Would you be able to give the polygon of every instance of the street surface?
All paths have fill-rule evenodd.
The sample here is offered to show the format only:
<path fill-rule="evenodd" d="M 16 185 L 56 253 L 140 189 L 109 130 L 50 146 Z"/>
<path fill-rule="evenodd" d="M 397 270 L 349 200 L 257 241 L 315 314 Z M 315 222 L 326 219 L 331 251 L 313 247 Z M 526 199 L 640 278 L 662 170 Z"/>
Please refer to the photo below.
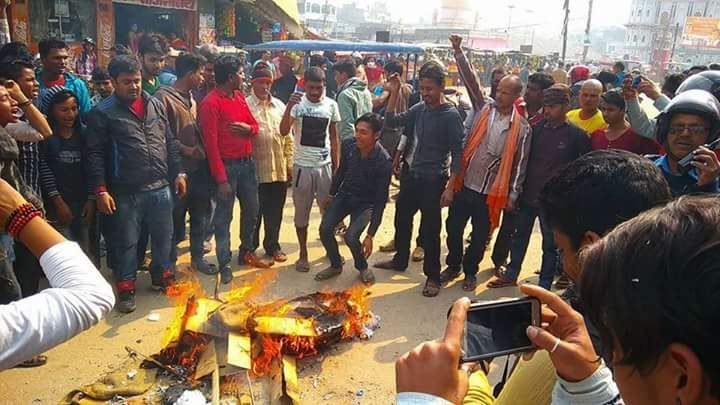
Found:
<path fill-rule="evenodd" d="M 406 273 L 398 274 L 376 269 L 377 282 L 372 288 L 372 310 L 381 316 L 381 327 L 371 340 L 342 343 L 318 357 L 303 360 L 298 363 L 298 373 L 302 402 L 309 404 L 393 404 L 395 388 L 394 360 L 421 342 L 440 337 L 444 330 L 447 310 L 456 299 L 464 295 L 461 278 L 442 291 L 437 298 L 424 298 L 421 293 L 425 278 L 422 274 L 422 263 L 412 263 Z M 3 372 L 0 381 L 0 404 L 55 404 L 71 390 L 92 382 L 122 362 L 127 356 L 124 346 L 130 346 L 144 354 L 152 354 L 159 351 L 164 330 L 174 318 L 175 310 L 164 295 L 150 291 L 149 273 L 140 273 L 137 288 L 137 311 L 126 315 L 113 311 L 99 325 L 46 353 L 49 360 L 45 366 L 34 369 L 14 369 Z M 341 243 L 341 252 L 347 261 L 344 273 L 334 280 L 322 283 L 314 281 L 313 274 L 329 265 L 316 232 L 321 218 L 315 207 L 310 226 L 309 249 L 312 268 L 311 273 L 302 274 L 294 271 L 294 263 L 298 256 L 294 227 L 292 201 L 289 193 L 280 241 L 289 258 L 288 262 L 268 270 L 239 268 L 234 255 L 235 285 L 253 278 L 260 271 L 272 271 L 277 277 L 264 292 L 263 299 L 292 298 L 322 289 L 341 290 L 359 282 L 349 251 Z M 483 283 L 492 276 L 492 263 L 487 252 L 478 276 L 480 284 L 473 298 L 487 300 L 519 295 L 517 288 L 487 291 Z M 541 256 L 539 227 L 535 227 L 521 277 L 522 282 L 536 282 L 535 270 L 539 269 Z M 393 217 L 395 206 L 393 202 L 388 204 L 382 225 L 376 237 L 376 245 L 383 244 L 393 236 Z M 231 231 L 233 239 L 233 253 L 237 253 L 240 211 L 236 208 Z M 180 265 L 189 264 L 188 241 L 182 243 Z M 212 294 L 214 277 L 201 276 L 206 290 Z M 370 264 L 389 258 L 389 254 L 380 253 L 376 251 L 370 259 Z M 160 321 L 151 321 L 147 319 L 150 312 L 159 312 Z M 416 233 L 419 222 L 419 214 L 415 221 Z M 110 280 L 110 274 L 103 268 L 103 273 Z M 215 262 L 214 251 L 209 259 Z M 229 287 L 225 285 L 221 291 L 226 292 Z"/>

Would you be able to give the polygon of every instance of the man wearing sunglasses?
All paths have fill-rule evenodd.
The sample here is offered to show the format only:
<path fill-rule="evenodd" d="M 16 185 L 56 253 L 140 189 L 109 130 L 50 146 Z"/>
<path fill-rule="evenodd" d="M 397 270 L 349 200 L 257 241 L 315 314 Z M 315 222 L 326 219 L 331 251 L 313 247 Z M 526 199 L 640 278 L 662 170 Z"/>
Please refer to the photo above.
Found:
<path fill-rule="evenodd" d="M 657 119 L 657 139 L 664 147 L 667 154 L 656 160 L 656 164 L 662 171 L 669 184 L 673 196 L 700 193 L 720 193 L 718 178 L 720 174 L 720 162 L 713 150 L 720 131 L 720 105 L 712 94 L 701 90 L 691 90 L 678 95 L 666 108 Z"/>

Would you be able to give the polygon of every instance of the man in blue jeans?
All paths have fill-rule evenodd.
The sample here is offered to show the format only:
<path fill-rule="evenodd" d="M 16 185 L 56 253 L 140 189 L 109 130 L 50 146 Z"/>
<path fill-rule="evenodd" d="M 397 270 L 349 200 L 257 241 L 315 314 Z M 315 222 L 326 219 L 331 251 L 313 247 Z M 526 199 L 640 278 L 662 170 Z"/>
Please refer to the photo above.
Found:
<path fill-rule="evenodd" d="M 86 140 L 88 149 L 88 178 L 96 193 L 97 210 L 108 220 L 106 230 L 108 256 L 113 258 L 113 269 L 118 295 L 117 309 L 126 314 L 135 310 L 135 284 L 138 262 L 136 251 L 141 225 L 146 224 L 151 235 L 152 251 L 151 277 L 153 290 L 163 290 L 175 280 L 170 261 L 172 231 L 173 191 L 182 198 L 186 191 L 186 175 L 180 171 L 181 162 L 174 137 L 171 132 L 162 103 L 141 90 L 141 67 L 134 57 L 122 55 L 113 59 L 107 67 L 116 92 L 98 104 L 89 114 Z M 174 180 L 174 190 L 170 190 L 168 178 Z"/>
<path fill-rule="evenodd" d="M 353 256 L 355 267 L 359 270 L 361 280 L 366 284 L 372 284 L 376 279 L 368 267 L 367 258 L 371 255 L 373 248 L 373 239 L 381 223 L 383 213 L 387 200 L 392 168 L 390 156 L 378 142 L 383 126 L 381 116 L 368 112 L 356 120 L 354 138 L 343 142 L 339 168 L 333 177 L 330 194 L 324 201 L 325 210 L 320 227 L 320 236 L 331 263 L 330 267 L 318 273 L 314 279 L 321 281 L 337 276 L 342 272 L 344 262 L 339 252 L 334 230 L 349 214 L 351 218 L 349 227 L 344 235 L 344 239 Z M 360 243 L 360 236 L 369 223 L 369 227 L 365 239 Z"/>
<path fill-rule="evenodd" d="M 241 91 L 244 78 L 243 65 L 236 56 L 225 56 L 218 59 L 214 67 L 216 86 L 204 99 L 200 106 L 199 120 L 211 174 L 217 186 L 217 206 L 214 219 L 217 254 L 222 283 L 226 284 L 232 281 L 230 238 L 230 225 L 232 221 L 235 197 L 240 201 L 241 211 L 240 236 L 241 243 L 238 256 L 238 264 L 266 268 L 272 264 L 258 258 L 255 254 L 256 246 L 254 240 L 254 236 L 259 208 L 258 187 L 252 140 L 258 135 L 259 125 L 253 116 Z"/>
<path fill-rule="evenodd" d="M 527 250 L 535 219 L 539 217 L 542 235 L 542 261 L 539 285 L 549 290 L 558 269 L 558 254 L 551 228 L 540 211 L 538 199 L 543 186 L 552 176 L 569 163 L 591 150 L 590 139 L 587 133 L 567 121 L 565 114 L 570 102 L 570 90 L 567 85 L 557 84 L 543 91 L 543 108 L 544 120 L 533 127 L 532 141 L 523 192 L 520 198 L 515 220 L 516 231 L 512 238 L 511 247 L 511 261 L 505 270 L 502 265 L 498 276 L 486 284 L 490 288 L 497 288 L 515 285 Z"/>

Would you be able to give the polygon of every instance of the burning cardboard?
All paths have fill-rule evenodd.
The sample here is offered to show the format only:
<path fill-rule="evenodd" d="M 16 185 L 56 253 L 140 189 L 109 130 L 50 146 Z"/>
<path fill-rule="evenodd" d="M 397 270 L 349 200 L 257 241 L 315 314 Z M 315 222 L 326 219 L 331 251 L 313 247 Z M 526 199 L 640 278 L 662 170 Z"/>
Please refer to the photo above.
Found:
<path fill-rule="evenodd" d="M 145 369 L 159 368 L 157 386 L 143 396 L 147 399 L 160 396 L 164 401 L 180 398 L 185 392 L 202 393 L 215 404 L 232 397 L 231 403 L 275 404 L 284 394 L 298 404 L 299 395 L 296 360 L 316 355 L 323 349 L 344 340 L 369 338 L 380 320 L 369 309 L 369 294 L 363 285 L 339 292 L 319 292 L 291 299 L 259 303 L 254 302 L 271 278 L 265 273 L 249 284 L 232 290 L 221 299 L 207 297 L 196 277 L 186 274 L 184 280 L 168 289 L 167 295 L 176 305 L 176 315 L 163 340 L 163 349 L 142 364 Z"/>

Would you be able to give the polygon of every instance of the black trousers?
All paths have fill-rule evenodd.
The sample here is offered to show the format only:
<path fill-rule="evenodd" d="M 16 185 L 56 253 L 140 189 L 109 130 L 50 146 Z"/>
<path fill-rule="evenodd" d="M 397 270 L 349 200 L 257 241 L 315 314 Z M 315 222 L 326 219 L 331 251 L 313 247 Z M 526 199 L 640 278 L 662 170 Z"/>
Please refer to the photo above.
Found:
<path fill-rule="evenodd" d="M 279 235 L 282 222 L 283 211 L 286 200 L 288 186 L 286 182 L 274 182 L 272 183 L 261 183 L 258 185 L 259 209 L 257 223 L 254 234 L 254 246 L 259 246 L 260 235 L 260 228 L 264 223 L 264 232 L 263 247 L 267 255 L 271 255 L 281 249 L 279 242 Z"/>
<path fill-rule="evenodd" d="M 39 281 L 45 276 L 37 258 L 17 239 L 14 246 L 15 258 L 14 271 L 21 289 L 23 297 L 28 297 L 37 293 L 39 289 Z"/>
<path fill-rule="evenodd" d="M 396 243 L 396 253 L 393 260 L 397 269 L 406 269 L 409 261 L 413 218 L 417 211 L 421 211 L 421 230 L 420 237 L 425 253 L 425 259 L 423 265 L 424 274 L 432 281 L 440 283 L 440 234 L 442 225 L 441 216 L 440 198 L 447 184 L 447 176 L 417 176 L 407 172 L 402 177 L 400 190 L 396 205 L 397 213 L 395 217 Z"/>
<path fill-rule="evenodd" d="M 490 227 L 488 209 L 485 196 L 464 187 L 461 191 L 455 194 L 454 199 L 450 207 L 446 223 L 448 255 L 445 262 L 449 268 L 458 271 L 463 270 L 467 277 L 474 278 L 478 271 L 478 267 L 483 258 Z M 472 223 L 471 242 L 464 252 L 464 230 L 469 219 Z"/>
<path fill-rule="evenodd" d="M 502 221 L 494 246 L 492 254 L 492 260 L 495 266 L 498 267 L 507 263 L 508 255 L 509 257 L 513 237 L 516 229 L 516 220 L 517 214 L 513 212 L 504 211 L 502 215 Z M 491 233 L 488 238 L 491 238 Z"/>

